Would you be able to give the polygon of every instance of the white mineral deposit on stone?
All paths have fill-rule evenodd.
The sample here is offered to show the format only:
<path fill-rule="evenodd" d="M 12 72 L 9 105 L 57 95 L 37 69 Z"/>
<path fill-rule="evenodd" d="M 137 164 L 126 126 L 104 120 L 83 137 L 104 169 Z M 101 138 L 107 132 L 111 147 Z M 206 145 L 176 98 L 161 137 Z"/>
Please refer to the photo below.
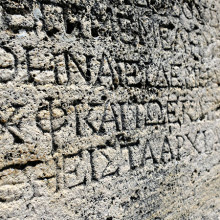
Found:
<path fill-rule="evenodd" d="M 39 8 L 35 8 L 33 11 L 33 13 L 34 17 L 38 20 L 43 17 L 43 16 L 40 9 Z"/>

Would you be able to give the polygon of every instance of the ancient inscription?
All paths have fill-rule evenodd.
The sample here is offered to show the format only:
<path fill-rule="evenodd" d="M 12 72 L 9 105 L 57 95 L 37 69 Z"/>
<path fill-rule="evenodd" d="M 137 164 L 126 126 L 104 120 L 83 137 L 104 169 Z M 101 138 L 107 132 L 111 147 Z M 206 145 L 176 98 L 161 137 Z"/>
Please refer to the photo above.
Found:
<path fill-rule="evenodd" d="M 64 187 L 70 188 L 85 184 L 89 184 L 92 181 L 98 181 L 109 176 L 118 176 L 130 171 L 142 168 L 146 169 L 146 171 L 151 171 L 160 166 L 164 166 L 174 160 L 179 161 L 188 156 L 193 155 L 195 156 L 202 153 L 216 151 L 220 143 L 219 134 L 219 127 L 212 129 L 204 127 L 200 129 L 194 129 L 193 132 L 189 131 L 193 128 L 187 127 L 182 128 L 184 131 L 173 133 L 168 132 L 166 135 L 162 135 L 157 131 L 148 135 L 144 135 L 141 137 L 124 136 L 123 134 L 119 134 L 115 137 L 115 141 L 111 140 L 112 142 L 107 141 L 105 144 L 96 146 L 89 145 L 87 150 L 80 150 L 79 153 L 63 155 L 63 181 Z M 165 128 L 164 133 L 167 132 Z"/>
<path fill-rule="evenodd" d="M 183 0 L 179 1 L 167 0 L 91 0 L 1 0 L 0 5 L 0 219 L 102 219 L 106 220 L 123 219 L 217 219 L 219 212 L 218 203 L 219 195 L 220 103 L 220 48 L 219 33 L 220 29 L 219 4 L 218 0 Z"/>

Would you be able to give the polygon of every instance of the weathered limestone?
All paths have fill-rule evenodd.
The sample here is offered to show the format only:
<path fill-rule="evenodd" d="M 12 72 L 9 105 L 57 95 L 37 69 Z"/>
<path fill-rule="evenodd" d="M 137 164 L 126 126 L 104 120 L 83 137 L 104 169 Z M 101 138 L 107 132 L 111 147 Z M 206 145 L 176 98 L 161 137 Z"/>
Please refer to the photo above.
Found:
<path fill-rule="evenodd" d="M 1 0 L 0 5 L 0 219 L 107 219 L 218 219 L 220 215 L 220 52 L 220 2 L 216 0 L 118 0 Z"/>

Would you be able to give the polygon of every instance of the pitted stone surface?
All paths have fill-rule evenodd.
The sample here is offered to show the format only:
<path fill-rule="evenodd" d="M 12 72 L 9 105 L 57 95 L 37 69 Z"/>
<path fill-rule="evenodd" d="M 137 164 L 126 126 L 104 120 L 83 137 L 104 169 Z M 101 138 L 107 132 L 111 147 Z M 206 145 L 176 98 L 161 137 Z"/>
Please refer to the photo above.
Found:
<path fill-rule="evenodd" d="M 89 0 L 1 0 L 0 5 L 0 219 L 52 219 L 92 219 L 114 220 L 121 219 L 220 219 L 220 52 L 220 0 Z"/>

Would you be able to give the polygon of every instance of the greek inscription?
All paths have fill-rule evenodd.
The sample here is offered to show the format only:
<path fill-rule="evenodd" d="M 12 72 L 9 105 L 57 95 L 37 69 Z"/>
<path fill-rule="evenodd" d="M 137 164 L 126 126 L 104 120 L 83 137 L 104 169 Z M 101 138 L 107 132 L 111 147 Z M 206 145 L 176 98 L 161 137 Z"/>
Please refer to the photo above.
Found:
<path fill-rule="evenodd" d="M 215 0 L 189 1 L 157 0 L 22 0 L 0 0 L 0 219 L 107 219 L 182 219 L 218 218 L 218 199 L 220 132 L 219 122 L 220 118 L 219 25 L 219 2 Z"/>
<path fill-rule="evenodd" d="M 164 166 L 174 160 L 178 161 L 191 155 L 205 153 L 205 151 L 215 150 L 213 148 L 213 144 L 217 146 L 219 143 L 218 136 L 215 130 L 205 129 L 200 130 L 196 129 L 194 133 L 184 132 L 173 135 L 162 135 L 157 131 L 154 135 L 154 139 L 151 139 L 152 136 L 143 136 L 134 142 L 130 141 L 131 138 L 127 137 L 123 137 L 119 135 L 115 141 L 111 143 L 108 142 L 103 145 L 96 146 L 90 150 L 83 150 L 74 155 L 68 155 L 64 156 L 64 179 L 65 187 L 69 188 L 76 187 L 83 184 L 89 184 L 94 181 L 99 181 L 104 178 L 111 176 L 117 176 L 122 175 L 126 172 L 145 167 L 149 170 L 153 170 L 153 167 Z M 195 145 L 198 140 L 199 145 Z M 214 141 L 210 142 L 211 137 Z M 204 145 L 205 142 L 209 144 Z"/>

